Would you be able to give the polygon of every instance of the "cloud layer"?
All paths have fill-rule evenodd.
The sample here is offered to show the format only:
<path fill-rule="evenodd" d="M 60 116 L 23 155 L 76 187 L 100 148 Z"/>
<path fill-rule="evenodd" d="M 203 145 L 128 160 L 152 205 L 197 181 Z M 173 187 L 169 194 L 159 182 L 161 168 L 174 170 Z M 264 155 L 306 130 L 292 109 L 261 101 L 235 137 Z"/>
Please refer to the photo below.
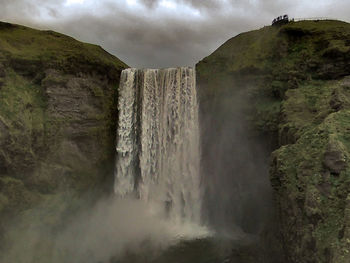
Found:
<path fill-rule="evenodd" d="M 32 0 L 0 0 L 0 20 L 22 24 L 39 28 L 55 30 L 72 36 L 80 40 L 97 44 L 118 57 L 131 66 L 138 67 L 165 67 L 185 65 L 193 65 L 201 59 L 208 55 L 229 38 L 241 32 L 259 28 L 269 24 L 274 17 L 286 13 L 293 17 L 330 17 L 350 21 L 350 2 L 341 0 L 307 0 L 286 1 L 278 0 L 119 0 Z"/>

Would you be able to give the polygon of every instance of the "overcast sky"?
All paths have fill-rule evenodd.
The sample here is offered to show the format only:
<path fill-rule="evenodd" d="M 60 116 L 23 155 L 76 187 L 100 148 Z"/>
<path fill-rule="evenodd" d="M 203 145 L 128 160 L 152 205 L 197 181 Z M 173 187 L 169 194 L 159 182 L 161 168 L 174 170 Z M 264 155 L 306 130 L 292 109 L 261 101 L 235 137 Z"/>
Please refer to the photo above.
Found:
<path fill-rule="evenodd" d="M 350 22 L 350 0 L 344 0 L 221 0 L 60 0 L 0 0 L 0 20 L 10 22 L 22 24 L 41 29 L 51 29 L 74 37 L 79 40 L 100 45 L 132 67 L 164 67 L 188 65 L 193 65 L 201 59 L 208 55 L 229 38 L 243 32 L 269 25 L 274 17 L 286 13 L 293 17 L 330 17 Z"/>

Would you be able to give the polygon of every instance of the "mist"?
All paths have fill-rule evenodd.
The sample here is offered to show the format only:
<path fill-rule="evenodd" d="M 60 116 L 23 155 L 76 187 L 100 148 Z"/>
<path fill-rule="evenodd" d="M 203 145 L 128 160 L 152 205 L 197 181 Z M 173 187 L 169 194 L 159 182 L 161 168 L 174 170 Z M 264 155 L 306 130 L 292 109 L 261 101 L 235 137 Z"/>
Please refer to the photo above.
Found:
<path fill-rule="evenodd" d="M 54 263 L 75 262 L 79 263 L 106 262 L 123 258 L 128 253 L 138 254 L 147 253 L 147 260 L 157 255 L 166 248 L 183 240 L 206 237 L 211 234 L 206 228 L 188 224 L 177 224 L 168 220 L 157 205 L 130 198 L 122 199 L 111 197 L 99 201 L 92 208 L 84 209 L 72 216 L 68 216 L 63 225 L 55 228 L 50 227 L 40 220 L 34 220 L 37 213 L 43 214 L 51 212 L 41 207 L 36 208 L 26 215 L 26 220 L 33 219 L 25 224 L 16 223 L 9 226 L 10 232 L 8 239 L 10 246 L 2 257 L 1 262 L 6 263 L 15 262 L 19 263 L 38 262 L 50 262 Z"/>
<path fill-rule="evenodd" d="M 229 97 L 227 93 L 213 99 L 211 105 L 201 100 L 200 126 L 202 146 L 201 189 L 203 198 L 201 226 L 185 222 L 175 222 L 169 219 L 164 210 L 163 204 L 134 199 L 130 197 L 122 198 L 115 195 L 100 200 L 92 206 L 80 207 L 79 209 L 54 207 L 36 207 L 24 216 L 22 222 L 15 222 L 9 226 L 8 247 L 1 261 L 5 263 L 49 262 L 56 263 L 75 262 L 79 263 L 114 262 L 123 262 L 131 253 L 137 255 L 146 255 L 147 260 L 155 258 L 168 248 L 185 240 L 194 240 L 217 236 L 230 240 L 243 240 L 250 235 L 259 236 L 266 227 L 272 209 L 271 190 L 268 177 L 268 158 L 270 150 L 265 138 L 250 135 L 248 120 L 244 119 L 249 99 L 243 87 L 237 87 L 237 91 Z M 47 219 L 52 212 L 52 218 L 58 218 L 56 222 L 41 222 L 43 218 Z M 74 203 L 73 199 L 65 202 Z M 227 82 L 227 90 L 231 88 Z M 199 83 L 198 91 L 202 90 Z"/>
<path fill-rule="evenodd" d="M 272 190 L 269 179 L 269 167 L 270 155 L 273 145 L 268 136 L 252 133 L 251 121 L 247 118 L 251 100 L 248 90 L 253 90 L 254 86 L 245 85 L 241 83 L 234 84 L 223 79 L 220 89 L 225 92 L 216 95 L 208 101 L 203 97 L 201 101 L 201 118 L 202 166 L 201 170 L 204 195 L 203 216 L 208 224 L 212 226 L 218 233 L 233 234 L 238 231 L 259 236 L 265 230 L 272 218 L 273 210 Z M 198 87 L 199 91 L 204 88 L 199 82 Z"/>

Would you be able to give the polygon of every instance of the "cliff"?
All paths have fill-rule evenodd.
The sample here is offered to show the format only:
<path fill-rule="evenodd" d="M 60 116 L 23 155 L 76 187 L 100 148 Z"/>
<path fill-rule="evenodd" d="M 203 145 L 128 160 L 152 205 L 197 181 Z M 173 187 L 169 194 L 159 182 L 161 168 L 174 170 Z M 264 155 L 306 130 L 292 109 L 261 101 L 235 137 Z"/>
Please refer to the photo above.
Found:
<path fill-rule="evenodd" d="M 241 34 L 229 40 L 213 53 L 197 64 L 202 140 L 202 173 L 205 183 L 204 201 L 209 210 L 205 220 L 218 227 L 237 225 L 248 233 L 264 235 L 274 233 L 279 240 L 288 262 L 349 262 L 350 218 L 350 135 L 350 23 L 326 20 L 294 22 L 278 27 L 268 27 Z M 51 251 L 53 247 L 51 235 L 60 231 L 60 226 L 83 205 L 82 200 L 94 200 L 110 187 L 113 179 L 117 89 L 120 73 L 127 65 L 97 46 L 79 42 L 69 37 L 50 31 L 40 31 L 17 25 L 0 22 L 0 246 L 5 250 L 18 242 L 10 257 L 24 263 L 29 244 L 22 244 L 22 229 L 28 228 L 34 221 L 52 232 L 39 236 L 33 243 L 35 251 Z M 51 255 L 39 254 L 38 262 L 46 262 Z M 273 253 L 273 244 L 267 248 Z M 11 228 L 15 220 L 17 227 Z"/>
<path fill-rule="evenodd" d="M 78 199 L 87 192 L 91 200 L 111 186 L 113 181 L 115 132 L 117 118 L 116 99 L 120 73 L 127 65 L 98 46 L 80 42 L 70 37 L 51 31 L 41 31 L 17 25 L 0 22 L 0 208 L 1 228 L 8 230 L 7 221 L 13 222 L 19 215 L 24 217 L 23 222 L 29 221 L 26 216 L 41 224 L 56 225 L 65 217 L 64 211 L 74 204 L 73 200 Z M 45 207 L 40 214 L 30 213 L 30 209 L 39 206 Z M 11 244 L 7 241 L 0 243 L 5 247 Z M 0 231 L 3 235 L 7 231 Z"/>
<path fill-rule="evenodd" d="M 265 27 L 258 30 L 241 34 L 229 40 L 209 56 L 205 58 L 196 65 L 201 107 L 204 174 L 215 174 L 213 167 L 219 165 L 229 167 L 222 172 L 228 178 L 232 177 L 240 182 L 240 188 L 252 190 L 245 178 L 253 173 L 256 181 L 267 175 L 268 170 L 254 168 L 257 158 L 270 158 L 269 175 L 277 212 L 273 229 L 279 222 L 281 243 L 288 262 L 350 262 L 349 242 L 350 159 L 350 139 L 349 135 L 350 119 L 350 76 L 350 24 L 339 21 L 326 20 L 294 22 L 278 27 Z M 228 161 L 216 160 L 212 157 L 218 154 L 217 144 L 227 145 L 231 141 L 231 146 L 224 146 L 224 156 Z M 250 231 L 249 219 L 235 218 L 231 221 Z M 253 209 L 251 216 L 257 223 L 264 216 Z M 269 151 L 259 154 L 259 150 L 252 146 L 253 141 Z M 244 199 L 257 200 L 261 197 L 258 191 Z M 217 134 L 225 134 L 229 136 L 223 141 Z M 253 157 L 243 158 L 248 150 Z M 243 205 L 243 210 L 249 211 L 249 205 Z"/>

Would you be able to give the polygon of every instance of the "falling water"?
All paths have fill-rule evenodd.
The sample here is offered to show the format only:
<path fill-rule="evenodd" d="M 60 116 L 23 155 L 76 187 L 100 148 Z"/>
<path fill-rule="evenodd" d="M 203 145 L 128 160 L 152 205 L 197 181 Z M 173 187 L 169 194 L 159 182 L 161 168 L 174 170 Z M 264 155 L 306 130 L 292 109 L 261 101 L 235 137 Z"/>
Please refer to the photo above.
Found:
<path fill-rule="evenodd" d="M 122 197 L 133 196 L 150 203 L 157 204 L 170 219 L 179 222 L 189 221 L 195 223 L 199 223 L 201 201 L 199 183 L 199 155 L 198 105 L 197 101 L 194 69 L 186 67 L 181 68 L 159 69 L 127 69 L 122 72 L 119 90 L 119 102 L 118 106 L 119 114 L 117 136 L 117 157 L 115 173 L 115 193 Z"/>

